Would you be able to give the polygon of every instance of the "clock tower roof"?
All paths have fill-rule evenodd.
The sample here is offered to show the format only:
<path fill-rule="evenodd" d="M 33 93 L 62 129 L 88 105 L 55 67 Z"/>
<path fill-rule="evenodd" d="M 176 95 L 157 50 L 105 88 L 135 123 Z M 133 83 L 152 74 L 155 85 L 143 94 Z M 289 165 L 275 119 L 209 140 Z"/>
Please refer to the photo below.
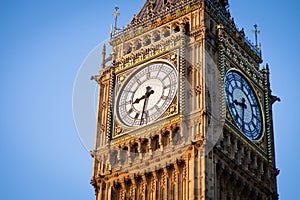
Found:
<path fill-rule="evenodd" d="M 154 15 L 171 8 L 173 6 L 179 3 L 180 3 L 181 0 L 147 0 L 143 7 L 140 11 L 136 17 L 140 20 L 150 17 L 152 16 L 150 15 Z"/>
<path fill-rule="evenodd" d="M 199 3 L 199 1 L 191 0 L 147 0 L 144 4 L 144 5 L 137 15 L 134 16 L 132 22 L 136 21 L 134 20 L 142 21 L 146 19 L 148 19 L 161 14 L 166 14 L 166 12 L 172 12 L 172 9 L 174 12 L 174 9 L 178 8 L 182 5 L 187 4 Z M 226 8 L 228 5 L 228 1 L 226 0 L 219 0 L 218 2 L 221 7 Z"/>

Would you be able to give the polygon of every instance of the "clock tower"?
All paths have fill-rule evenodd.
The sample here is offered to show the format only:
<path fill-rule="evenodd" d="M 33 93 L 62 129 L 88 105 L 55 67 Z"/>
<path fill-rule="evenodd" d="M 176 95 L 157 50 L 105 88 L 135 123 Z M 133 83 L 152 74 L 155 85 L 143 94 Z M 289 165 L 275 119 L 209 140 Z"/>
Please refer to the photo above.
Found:
<path fill-rule="evenodd" d="M 121 30 L 115 26 L 112 31 L 110 42 L 112 50 L 106 59 L 105 47 L 103 48 L 100 74 L 93 77 L 98 83 L 97 123 L 94 149 L 90 152 L 94 159 L 91 184 L 95 187 L 96 200 L 117 200 L 138 199 L 149 200 L 236 199 L 245 200 L 249 199 L 266 200 L 278 199 L 276 177 L 279 171 L 276 169 L 274 149 L 274 136 L 272 116 L 272 104 L 279 99 L 271 94 L 269 66 L 261 67 L 262 59 L 258 45 L 254 46 L 245 37 L 244 30 L 238 30 L 228 8 L 228 0 L 147 0 L 144 6 L 127 27 Z M 111 60 L 111 64 L 106 67 L 106 60 Z M 118 14 L 117 9 L 114 13 L 117 19 Z"/>

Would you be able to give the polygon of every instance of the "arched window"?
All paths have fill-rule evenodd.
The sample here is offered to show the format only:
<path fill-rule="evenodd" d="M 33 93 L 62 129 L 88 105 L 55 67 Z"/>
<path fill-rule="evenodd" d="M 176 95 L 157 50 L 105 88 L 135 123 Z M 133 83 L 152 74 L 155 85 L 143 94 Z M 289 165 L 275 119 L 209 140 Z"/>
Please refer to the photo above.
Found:
<path fill-rule="evenodd" d="M 180 133 L 180 129 L 181 128 L 177 127 L 172 131 L 173 133 L 172 132 L 173 135 L 172 136 L 173 144 L 176 145 L 180 143 L 181 137 Z"/>
<path fill-rule="evenodd" d="M 160 136 L 156 135 L 152 138 L 152 147 L 153 151 L 154 151 L 160 148 L 159 143 L 159 137 Z"/>
<path fill-rule="evenodd" d="M 163 133 L 162 138 L 162 142 L 164 147 L 168 146 L 169 144 L 169 133 L 170 135 L 169 131 L 167 131 Z"/>

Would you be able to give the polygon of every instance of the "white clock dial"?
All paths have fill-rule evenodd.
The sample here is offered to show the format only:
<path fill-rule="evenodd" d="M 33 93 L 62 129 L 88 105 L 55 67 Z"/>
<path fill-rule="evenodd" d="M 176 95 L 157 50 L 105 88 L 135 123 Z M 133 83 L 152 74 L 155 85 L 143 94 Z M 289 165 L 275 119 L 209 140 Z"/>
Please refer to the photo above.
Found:
<path fill-rule="evenodd" d="M 173 67 L 166 63 L 162 62 L 158 62 L 149 64 L 141 68 L 128 78 L 124 85 L 119 92 L 116 107 L 117 115 L 120 121 L 124 124 L 128 126 L 138 126 L 150 123 L 159 118 L 168 108 L 172 102 L 177 92 L 178 83 L 177 72 Z"/>

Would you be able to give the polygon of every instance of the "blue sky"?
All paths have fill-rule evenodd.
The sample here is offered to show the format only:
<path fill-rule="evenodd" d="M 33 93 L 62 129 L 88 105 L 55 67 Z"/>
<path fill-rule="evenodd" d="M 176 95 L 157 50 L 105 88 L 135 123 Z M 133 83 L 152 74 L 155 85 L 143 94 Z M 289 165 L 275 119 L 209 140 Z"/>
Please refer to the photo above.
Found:
<path fill-rule="evenodd" d="M 142 7 L 144 0 L 111 1 L 91 0 L 87 1 L 77 0 L 51 0 L 37 1 L 31 0 L 23 1 L 14 0 L 10 1 L 1 1 L 0 12 L 1 35 L 0 40 L 0 89 L 1 93 L 0 104 L 1 109 L 0 120 L 1 133 L 0 138 L 1 167 L 0 194 L 0 199 L 41 199 L 45 200 L 62 199 L 94 199 L 93 188 L 89 185 L 92 161 L 87 150 L 81 142 L 74 123 L 72 109 L 72 92 L 77 73 L 84 60 L 97 45 L 109 37 L 109 25 L 113 22 L 112 11 L 117 3 L 120 8 L 121 15 L 119 25 L 126 25 L 137 11 Z M 295 0 L 286 1 L 230 0 L 230 7 L 231 13 L 240 28 L 244 27 L 247 36 L 253 40 L 253 24 L 257 23 L 261 32 L 259 39 L 262 44 L 264 64 L 269 63 L 271 70 L 271 77 L 273 93 L 281 97 L 282 101 L 274 105 L 274 114 L 277 166 L 281 171 L 278 177 L 278 186 L 281 199 L 295 199 L 297 195 L 299 174 L 298 169 L 300 162 L 298 150 L 300 137 L 298 126 L 300 120 L 299 113 L 299 88 L 300 84 L 298 59 L 300 39 L 300 15 L 298 10 L 300 2 Z"/>

